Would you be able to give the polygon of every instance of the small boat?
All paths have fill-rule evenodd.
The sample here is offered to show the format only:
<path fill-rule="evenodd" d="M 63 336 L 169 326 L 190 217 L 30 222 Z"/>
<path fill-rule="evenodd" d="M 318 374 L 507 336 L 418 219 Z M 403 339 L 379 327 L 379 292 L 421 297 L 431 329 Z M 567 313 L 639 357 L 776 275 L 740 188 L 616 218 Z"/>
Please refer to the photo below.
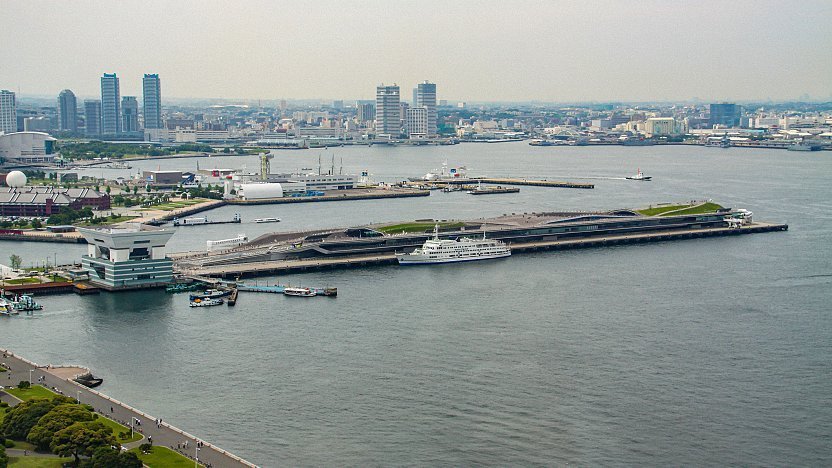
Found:
<path fill-rule="evenodd" d="M 11 304 L 14 309 L 18 311 L 30 312 L 43 309 L 43 306 L 34 301 L 31 295 L 23 294 L 16 297 L 15 300 L 11 301 Z"/>
<path fill-rule="evenodd" d="M 220 298 L 212 298 L 200 299 L 199 298 L 192 300 L 189 304 L 190 307 L 204 307 L 222 305 L 224 302 L 224 300 Z"/>
<path fill-rule="evenodd" d="M 192 301 L 198 299 L 203 300 L 208 299 L 212 299 L 224 297 L 230 295 L 232 291 L 230 290 L 208 289 L 200 293 L 192 294 L 188 297 Z"/>
<path fill-rule="evenodd" d="M 283 292 L 285 296 L 308 297 L 313 297 L 317 295 L 316 291 L 310 288 L 298 287 L 286 287 Z"/>
<path fill-rule="evenodd" d="M 19 315 L 19 311 L 15 309 L 13 304 L 9 301 L 2 297 L 0 297 L 0 316 Z"/>
<path fill-rule="evenodd" d="M 194 282 L 190 283 L 178 283 L 170 285 L 166 287 L 165 291 L 169 293 L 174 293 L 192 291 L 198 290 L 203 288 L 205 284 L 198 282 Z"/>
<path fill-rule="evenodd" d="M 267 217 L 265 218 L 258 218 L 254 219 L 255 224 L 256 223 L 264 223 L 278 222 L 282 221 L 278 218 L 271 217 Z"/>
<path fill-rule="evenodd" d="M 629 180 L 650 181 L 652 178 L 652 176 L 644 176 L 644 174 L 638 168 L 636 175 L 627 177 L 625 178 Z"/>
<path fill-rule="evenodd" d="M 103 379 L 95 377 L 94 375 L 88 372 L 88 373 L 78 376 L 72 380 L 89 388 L 97 387 L 103 383 Z"/>

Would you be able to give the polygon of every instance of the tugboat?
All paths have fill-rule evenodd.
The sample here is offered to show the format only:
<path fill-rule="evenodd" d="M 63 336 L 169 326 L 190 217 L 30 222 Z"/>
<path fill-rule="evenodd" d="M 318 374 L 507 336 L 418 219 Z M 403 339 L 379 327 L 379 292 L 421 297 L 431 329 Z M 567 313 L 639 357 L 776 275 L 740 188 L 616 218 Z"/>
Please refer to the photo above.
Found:
<path fill-rule="evenodd" d="M 103 379 L 95 377 L 92 373 L 88 372 L 88 373 L 80 375 L 74 378 L 73 381 L 90 388 L 97 387 L 103 383 Z"/>
<path fill-rule="evenodd" d="M 629 180 L 650 181 L 652 178 L 652 176 L 644 176 L 644 174 L 638 168 L 636 175 L 627 177 L 625 178 Z"/>

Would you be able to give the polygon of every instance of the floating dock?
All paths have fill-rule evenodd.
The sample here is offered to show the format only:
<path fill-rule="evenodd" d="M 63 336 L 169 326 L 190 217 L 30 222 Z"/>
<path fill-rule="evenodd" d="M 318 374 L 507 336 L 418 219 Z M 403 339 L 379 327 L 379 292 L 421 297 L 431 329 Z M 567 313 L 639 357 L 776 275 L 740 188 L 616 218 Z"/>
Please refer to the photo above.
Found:
<path fill-rule="evenodd" d="M 256 285 L 249 285 L 238 283 L 237 289 L 241 291 L 267 293 L 280 294 L 284 294 L 285 288 L 291 286 L 275 285 L 262 285 L 264 286 Z M 318 296 L 326 296 L 333 297 L 337 296 L 337 288 L 324 288 L 310 287 L 309 289 L 313 290 Z"/>

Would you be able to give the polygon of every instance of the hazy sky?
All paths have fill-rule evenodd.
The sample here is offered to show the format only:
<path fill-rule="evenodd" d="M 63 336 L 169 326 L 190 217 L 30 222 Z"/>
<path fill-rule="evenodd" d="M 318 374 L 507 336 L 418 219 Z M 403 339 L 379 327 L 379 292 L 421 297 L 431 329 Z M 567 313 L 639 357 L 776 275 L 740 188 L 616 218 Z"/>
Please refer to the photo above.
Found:
<path fill-rule="evenodd" d="M 48 96 L 68 87 L 81 97 L 99 94 L 99 78 L 103 72 L 116 72 L 121 79 L 121 95 L 140 95 L 142 73 L 160 73 L 163 97 L 295 99 L 372 99 L 378 83 L 398 83 L 406 100 L 417 82 L 427 79 L 437 83 L 438 99 L 477 101 L 524 100 L 563 101 L 598 100 L 682 100 L 698 97 L 705 100 L 788 99 L 808 94 L 817 99 L 832 96 L 832 0 L 772 1 L 482 1 L 174 1 L 50 1 L 0 0 L 0 88 Z"/>

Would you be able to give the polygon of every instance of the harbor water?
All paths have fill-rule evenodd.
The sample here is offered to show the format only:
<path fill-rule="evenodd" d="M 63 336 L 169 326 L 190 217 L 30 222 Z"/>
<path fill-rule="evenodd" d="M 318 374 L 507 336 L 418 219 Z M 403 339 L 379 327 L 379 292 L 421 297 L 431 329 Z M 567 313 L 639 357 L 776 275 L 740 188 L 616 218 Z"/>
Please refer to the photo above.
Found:
<path fill-rule="evenodd" d="M 176 228 L 170 250 L 204 250 L 206 240 L 302 229 L 313 229 L 422 218 L 467 219 L 511 213 L 637 207 L 659 202 L 711 198 L 722 205 L 751 209 L 756 220 L 789 223 L 787 232 L 518 255 L 495 261 L 412 268 L 376 267 L 257 279 L 262 282 L 338 288 L 338 298 L 300 298 L 241 292 L 236 307 L 188 308 L 187 294 L 142 291 L 94 296 L 40 296 L 45 309 L 32 316 L 0 319 L 0 345 L 41 363 L 86 365 L 106 380 L 100 390 L 260 465 L 624 465 L 830 465 L 829 435 L 832 430 L 832 219 L 832 154 L 700 147 L 531 147 L 524 143 L 424 147 L 348 147 L 319 152 L 326 166 L 335 155 L 336 170 L 354 174 L 367 169 L 376 180 L 394 181 L 424 174 L 447 161 L 450 167 L 467 165 L 469 175 L 594 182 L 595 190 L 522 187 L 520 193 L 482 197 L 436 192 L 424 198 L 219 208 L 207 214 L 216 220 L 241 214 L 243 224 Z M 0 242 L 0 263 L 16 252 L 25 263 L 79 260 L 85 245 Z M 273 173 L 317 166 L 319 151 L 275 152 Z M 258 167 L 256 156 L 199 159 L 200 168 Z M 135 162 L 128 174 L 140 169 L 195 169 L 196 159 Z M 639 168 L 653 181 L 624 181 Z M 279 216 L 281 223 L 255 224 L 251 220 Z"/>

